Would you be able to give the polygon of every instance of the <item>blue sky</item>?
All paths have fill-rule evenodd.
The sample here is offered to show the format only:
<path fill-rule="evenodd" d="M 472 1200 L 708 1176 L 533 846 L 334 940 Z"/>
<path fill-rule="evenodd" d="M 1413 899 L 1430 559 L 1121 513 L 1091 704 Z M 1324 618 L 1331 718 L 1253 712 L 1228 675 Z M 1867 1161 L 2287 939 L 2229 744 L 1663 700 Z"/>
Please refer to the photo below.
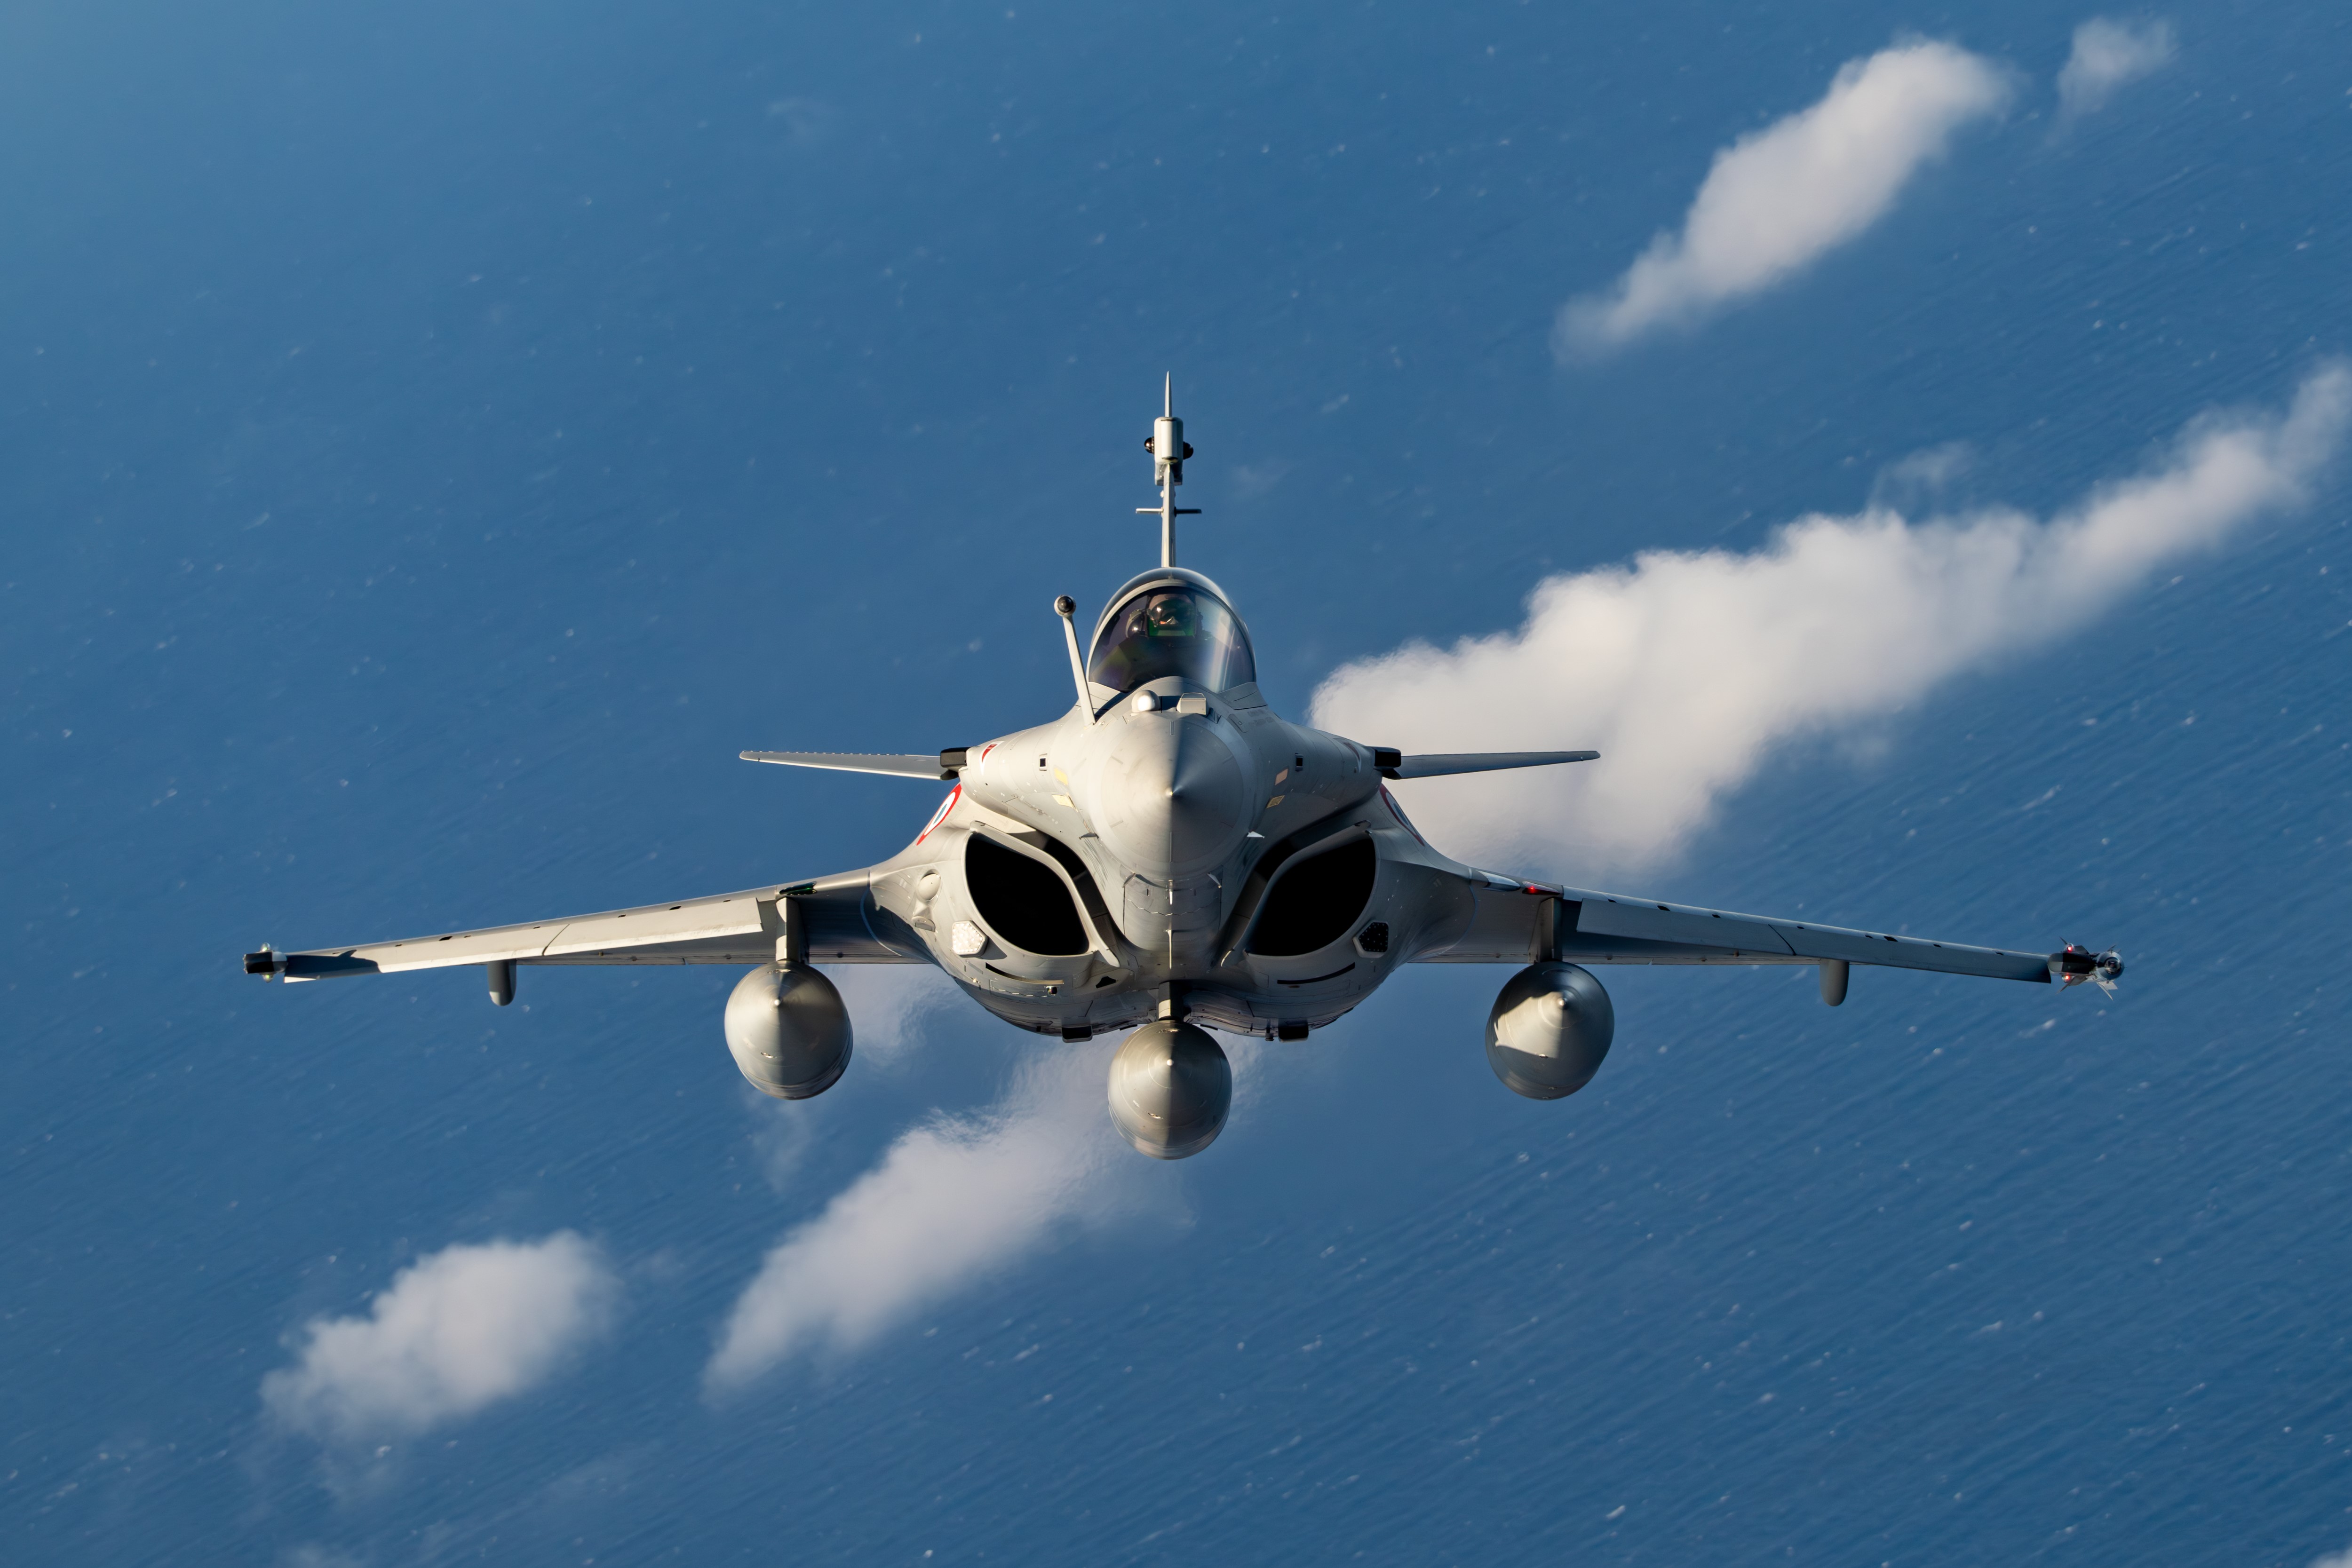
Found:
<path fill-rule="evenodd" d="M 1492 7 L 1163 14 L 1039 6 L 344 9 L 75 5 L 0 17 L 0 174 L 16 225 L 0 283 L 10 690 L 9 1248 L 0 1522 L 27 1562 L 1117 1560 L 2309 1563 L 2345 1549 L 2343 1016 L 2346 488 L 2325 396 L 2345 352 L 2352 24 L 2319 6 L 2096 11 Z M 1196 447 L 1185 558 L 1234 592 L 1276 706 L 1486 727 L 1485 746 L 1607 743 L 1642 799 L 1697 802 L 1645 827 L 1585 785 L 1405 799 L 1433 832 L 1673 897 L 1999 943 L 2118 942 L 2133 965 L 2119 999 L 1866 971 L 1833 1014 L 1802 974 L 1610 971 L 1620 1043 L 1590 1092 L 1532 1106 L 1493 1083 L 1476 1034 L 1501 972 L 1416 971 L 1300 1050 L 1244 1054 L 1233 1127 L 1202 1159 L 1147 1167 L 1098 1114 L 1100 1063 L 887 985 L 861 990 L 858 1066 L 819 1101 L 754 1103 L 718 1035 L 728 974 L 525 973 L 520 1007 L 493 1013 L 471 975 L 265 990 L 236 954 L 609 907 L 860 865 L 898 848 L 937 803 L 925 786 L 746 767 L 744 747 L 929 750 L 1039 721 L 1065 700 L 1055 592 L 1092 609 L 1151 553 L 1141 434 L 1170 370 Z M 713 1356 L 763 1279 L 798 1328 L 745 1377 L 711 1381 Z M 1900 570 L 1856 602 L 1783 560 L 1801 518 L 1818 541 Z M 1648 256 L 1669 307 L 1613 334 L 1591 326 Z M 2137 479 L 2163 504 L 2114 513 L 2106 553 L 2067 555 L 2068 528 Z M 1931 543 L 2042 539 L 2009 571 L 1960 571 Z M 2252 465 L 2182 501 L 2218 428 Z M 1690 634 L 1578 643 L 1629 607 Z"/>

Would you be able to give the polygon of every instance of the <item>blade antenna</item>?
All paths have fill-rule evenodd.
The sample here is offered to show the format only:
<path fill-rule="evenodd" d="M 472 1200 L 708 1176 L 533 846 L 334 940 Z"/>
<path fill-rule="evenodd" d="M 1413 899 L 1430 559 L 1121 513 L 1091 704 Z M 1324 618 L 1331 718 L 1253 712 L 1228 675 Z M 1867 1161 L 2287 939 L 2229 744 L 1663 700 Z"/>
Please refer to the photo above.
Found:
<path fill-rule="evenodd" d="M 1152 453 L 1155 468 L 1154 483 L 1160 488 L 1161 501 L 1158 507 L 1136 507 L 1138 515 L 1158 515 L 1161 520 L 1161 564 L 1164 569 L 1175 567 L 1175 517 L 1199 514 L 1200 509 L 1176 507 L 1173 489 L 1183 483 L 1182 463 L 1194 454 L 1191 445 L 1184 441 L 1182 422 L 1172 413 L 1172 372 L 1168 373 L 1163 387 L 1163 414 L 1154 422 L 1153 433 L 1145 444 Z"/>

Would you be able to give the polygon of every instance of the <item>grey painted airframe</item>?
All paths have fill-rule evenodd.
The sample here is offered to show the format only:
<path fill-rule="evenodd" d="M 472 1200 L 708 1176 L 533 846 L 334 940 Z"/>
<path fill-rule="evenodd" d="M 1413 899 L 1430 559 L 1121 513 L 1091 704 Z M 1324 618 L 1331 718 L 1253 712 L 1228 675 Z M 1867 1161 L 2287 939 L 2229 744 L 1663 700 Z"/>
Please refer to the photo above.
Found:
<path fill-rule="evenodd" d="M 1160 562 L 1112 594 L 1082 653 L 1070 598 L 1058 599 L 1076 698 L 1056 720 L 980 744 L 911 756 L 751 751 L 747 760 L 946 781 L 954 787 L 906 850 L 865 869 L 651 906 L 393 941 L 246 956 L 247 972 L 289 982 L 478 965 L 498 1005 L 512 1001 L 518 968 L 533 966 L 714 964 L 751 967 L 727 1003 L 724 1032 L 739 1069 L 764 1093 L 806 1099 L 837 1082 L 852 1053 L 851 1019 L 821 964 L 933 964 L 998 1019 L 1066 1041 L 1131 1028 L 1110 1069 L 1110 1110 L 1119 1129 L 1141 1153 L 1173 1159 L 1204 1148 L 1224 1125 L 1231 1072 L 1208 1029 L 1294 1041 L 1353 1010 L 1403 963 L 1517 965 L 1486 1020 L 1486 1054 L 1504 1084 L 1531 1099 L 1573 1094 L 1596 1072 L 1614 1034 L 1611 1001 L 1586 966 L 1622 964 L 1815 965 L 1827 1003 L 1842 1003 L 1854 964 L 2113 989 L 2121 959 L 2069 944 L 2056 952 L 1990 948 L 1720 911 L 1508 876 L 1452 860 L 1422 838 L 1387 788 L 1389 780 L 1593 762 L 1591 750 L 1413 756 L 1285 721 L 1260 695 L 1248 632 L 1223 590 L 1175 562 L 1176 495 L 1191 449 L 1170 397 L 1148 443 L 1160 499 Z"/>

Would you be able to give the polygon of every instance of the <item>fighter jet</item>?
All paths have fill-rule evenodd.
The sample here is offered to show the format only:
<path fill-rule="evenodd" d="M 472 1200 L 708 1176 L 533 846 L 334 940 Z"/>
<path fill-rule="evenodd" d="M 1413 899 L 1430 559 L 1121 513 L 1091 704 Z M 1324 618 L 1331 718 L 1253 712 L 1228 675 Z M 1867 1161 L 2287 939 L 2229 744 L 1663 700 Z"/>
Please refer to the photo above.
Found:
<path fill-rule="evenodd" d="M 1148 443 L 1160 506 L 1160 561 L 1113 592 L 1082 648 L 1070 597 L 1057 598 L 1075 701 L 1049 723 L 980 743 L 909 756 L 745 750 L 757 762 L 933 780 L 953 786 L 905 850 L 873 866 L 667 904 L 392 941 L 245 956 L 247 973 L 291 982 L 478 965 L 498 1006 L 512 1002 L 520 967 L 709 964 L 748 966 L 724 1009 L 724 1038 L 743 1077 L 771 1097 L 805 1100 L 837 1082 L 853 1055 L 853 1021 L 822 965 L 933 964 L 997 1019 L 1068 1042 L 1129 1029 L 1108 1070 L 1109 1113 L 1141 1154 L 1170 1160 L 1197 1154 L 1219 1134 L 1231 1111 L 1231 1068 L 1209 1029 L 1294 1042 L 1345 1016 L 1405 963 L 1515 964 L 1486 1020 L 1490 1067 L 1514 1093 L 1543 1101 L 1571 1095 L 1593 1079 L 1614 1037 L 1612 1003 L 1588 965 L 1815 965 L 1824 1002 L 1841 1005 L 1854 965 L 2113 988 L 2122 959 L 2068 943 L 2055 953 L 1993 948 L 1706 908 L 1507 875 L 1448 858 L 1416 831 L 1388 787 L 1392 780 L 1597 762 L 1593 750 L 1417 755 L 1287 722 L 1260 695 L 1250 636 L 1231 596 L 1206 576 L 1176 564 L 1177 493 L 1193 452 L 1173 411 L 1171 380 Z"/>

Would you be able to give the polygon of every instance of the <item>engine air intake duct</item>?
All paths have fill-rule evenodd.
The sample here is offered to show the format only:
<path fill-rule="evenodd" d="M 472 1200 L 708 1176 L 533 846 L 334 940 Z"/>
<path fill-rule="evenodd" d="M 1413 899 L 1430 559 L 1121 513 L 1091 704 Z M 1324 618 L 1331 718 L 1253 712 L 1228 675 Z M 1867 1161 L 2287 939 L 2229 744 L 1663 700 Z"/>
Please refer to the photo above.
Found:
<path fill-rule="evenodd" d="M 1251 954 L 1268 957 L 1293 956 L 1314 952 L 1342 939 L 1361 916 L 1370 899 L 1378 869 L 1378 852 L 1369 837 L 1358 836 L 1329 850 L 1285 864 L 1271 886 L 1247 944 Z"/>
<path fill-rule="evenodd" d="M 971 898 L 982 921 L 1005 943 L 1039 956 L 1071 956 L 1089 951 L 1087 932 L 1066 884 L 1051 867 L 975 832 L 966 841 L 964 870 Z"/>

